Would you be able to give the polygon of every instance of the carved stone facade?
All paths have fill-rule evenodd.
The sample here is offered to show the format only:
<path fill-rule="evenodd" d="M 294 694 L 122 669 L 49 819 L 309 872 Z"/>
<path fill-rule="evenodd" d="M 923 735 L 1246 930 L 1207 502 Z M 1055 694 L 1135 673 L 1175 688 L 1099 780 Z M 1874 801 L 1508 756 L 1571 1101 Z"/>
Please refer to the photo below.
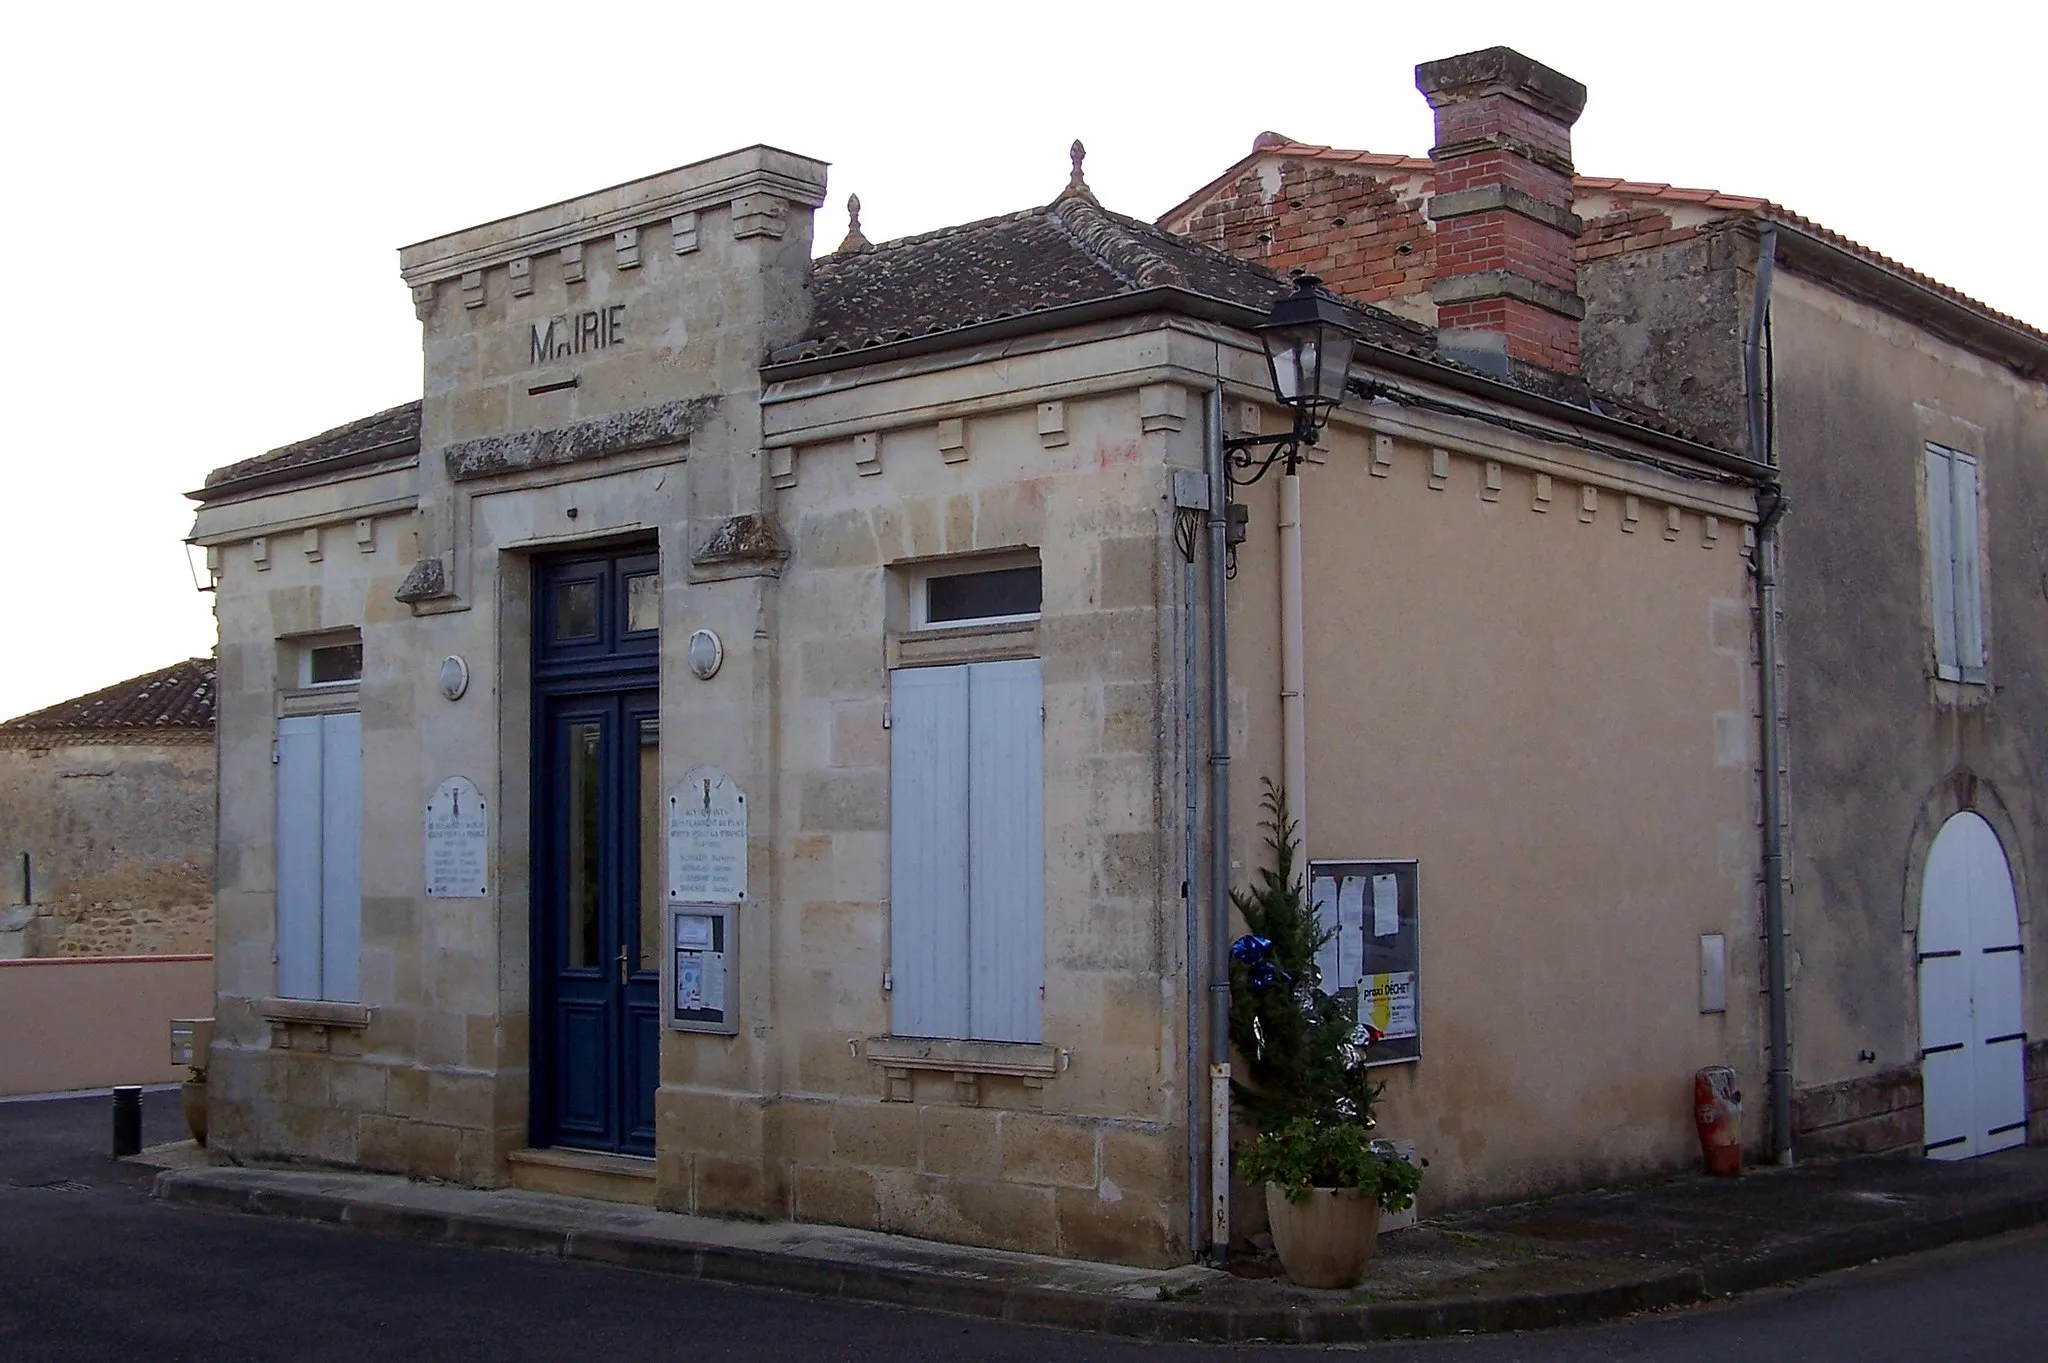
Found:
<path fill-rule="evenodd" d="M 1189 958 L 1207 836 L 1182 794 L 1207 758 L 1197 635 L 1212 607 L 1174 533 L 1206 457 L 1205 399 L 1221 387 L 1231 430 L 1281 427 L 1252 328 L 1285 281 L 1103 210 L 1078 182 L 1049 207 L 811 260 L 822 164 L 758 147 L 404 250 L 425 336 L 425 401 L 224 470 L 202 492 L 197 531 L 219 572 L 222 768 L 220 993 L 211 1078 L 215 1146 L 239 1157 L 324 1160 L 489 1185 L 512 1181 L 641 1196 L 674 1210 L 839 1223 L 1023 1250 L 1141 1263 L 1182 1262 L 1199 1247 L 1206 1059 L 1187 1029 L 1204 964 Z M 1733 976 L 1754 974 L 1747 533 L 1754 472 L 1739 458 L 1433 362 L 1426 331 L 1365 311 L 1360 372 L 1408 403 L 1348 401 L 1305 470 L 1313 856 L 1415 856 L 1428 889 L 1424 1061 L 1391 1073 L 1387 1126 L 1427 1154 L 1435 1206 L 1675 1166 L 1693 1146 L 1683 1079 L 1724 1060 L 1758 1081 L 1755 1001 L 1703 1016 L 1693 1002 L 1699 935 L 1727 935 Z M 658 557 L 657 722 L 640 730 L 663 793 L 712 768 L 747 796 L 748 859 L 724 990 L 728 1029 L 659 1032 L 644 1160 L 543 1144 L 562 1092 L 549 946 L 562 866 L 547 831 L 565 786 L 550 783 L 555 564 L 650 551 Z M 1024 663 L 1037 681 L 1042 850 L 1004 872 L 1041 886 L 1022 1003 L 1036 1035 L 904 1035 L 909 978 L 903 674 Z M 295 721 L 342 713 L 360 730 L 359 978 L 346 997 L 283 997 L 276 957 L 294 852 L 282 844 L 277 746 Z M 1280 773 L 1273 482 L 1249 489 L 1250 530 L 1230 593 L 1234 864 L 1259 862 L 1258 778 Z M 424 893 L 423 805 L 455 775 L 489 802 L 489 888 L 473 900 Z M 1036 607 L 952 625 L 930 605 L 935 572 L 1036 567 Z M 308 651 L 360 640 L 361 679 L 305 685 Z M 643 887 L 663 863 L 658 832 L 637 854 Z M 613 961 L 585 951 L 595 989 Z"/>

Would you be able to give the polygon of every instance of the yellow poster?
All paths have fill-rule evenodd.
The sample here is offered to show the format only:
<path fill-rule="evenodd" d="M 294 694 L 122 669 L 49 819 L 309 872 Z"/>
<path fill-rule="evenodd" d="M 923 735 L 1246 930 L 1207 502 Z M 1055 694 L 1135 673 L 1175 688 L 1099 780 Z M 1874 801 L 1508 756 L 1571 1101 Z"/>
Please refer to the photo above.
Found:
<path fill-rule="evenodd" d="M 1396 1040 L 1416 1037 L 1418 1033 L 1416 1013 L 1416 971 L 1363 975 L 1358 984 L 1358 1019 L 1373 1030 L 1375 1040 Z"/>

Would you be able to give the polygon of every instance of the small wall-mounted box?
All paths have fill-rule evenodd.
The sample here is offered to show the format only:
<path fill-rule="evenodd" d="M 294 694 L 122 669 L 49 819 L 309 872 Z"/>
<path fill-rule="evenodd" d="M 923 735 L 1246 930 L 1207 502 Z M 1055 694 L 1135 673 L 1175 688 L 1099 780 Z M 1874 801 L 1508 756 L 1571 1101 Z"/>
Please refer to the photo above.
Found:
<path fill-rule="evenodd" d="M 173 1019 L 170 1024 L 170 1063 L 202 1070 L 206 1068 L 210 1049 L 213 1018 L 197 1018 L 193 1019 Z"/>

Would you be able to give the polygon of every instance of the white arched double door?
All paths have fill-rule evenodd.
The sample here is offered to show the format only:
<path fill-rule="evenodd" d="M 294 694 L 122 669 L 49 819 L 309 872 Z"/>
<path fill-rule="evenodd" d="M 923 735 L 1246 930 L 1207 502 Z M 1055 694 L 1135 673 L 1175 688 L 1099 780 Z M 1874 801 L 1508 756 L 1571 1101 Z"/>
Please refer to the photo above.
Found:
<path fill-rule="evenodd" d="M 2021 944 L 2015 893 L 2007 860 L 1994 831 L 1979 814 L 1964 812 L 1952 816 L 1939 831 L 1930 850 L 1923 881 L 1918 941 L 1925 1151 L 1932 1158 L 1959 1159 L 2022 1144 L 2027 1138 Z"/>

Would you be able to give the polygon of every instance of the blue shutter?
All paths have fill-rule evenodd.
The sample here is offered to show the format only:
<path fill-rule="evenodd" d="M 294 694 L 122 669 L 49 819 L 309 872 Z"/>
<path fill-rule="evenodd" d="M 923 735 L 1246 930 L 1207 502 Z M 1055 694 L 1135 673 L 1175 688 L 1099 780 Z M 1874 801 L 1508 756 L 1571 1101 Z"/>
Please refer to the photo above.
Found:
<path fill-rule="evenodd" d="M 280 996 L 291 998 L 321 997 L 322 797 L 322 717 L 283 718 L 278 725 L 277 814 L 275 835 L 276 949 L 276 989 Z"/>
<path fill-rule="evenodd" d="M 1964 681 L 1979 683 L 1986 681 L 1982 602 L 1979 565 L 1979 470 L 1975 458 L 1953 452 L 1949 459 L 1953 470 L 1954 556 L 1954 602 L 1957 663 Z"/>
<path fill-rule="evenodd" d="M 1930 444 L 1926 450 L 1927 534 L 1927 555 L 1938 675 L 1951 680 L 1962 679 L 1958 658 L 1954 561 L 1954 480 L 1948 451 Z"/>
<path fill-rule="evenodd" d="M 361 835 L 363 808 L 361 777 L 360 715 L 349 713 L 322 716 L 320 997 L 331 1000 L 358 1002 L 361 943 Z"/>
<path fill-rule="evenodd" d="M 891 1029 L 896 1035 L 953 1038 L 968 1036 L 968 687 L 966 667 L 896 669 L 891 674 L 891 824 L 890 921 L 893 988 Z"/>
<path fill-rule="evenodd" d="M 1038 659 L 975 664 L 968 667 L 968 842 L 970 866 L 969 918 L 971 1038 L 1034 1043 L 1041 1040 L 1041 989 L 1044 977 L 1044 853 L 1042 680 Z"/>

